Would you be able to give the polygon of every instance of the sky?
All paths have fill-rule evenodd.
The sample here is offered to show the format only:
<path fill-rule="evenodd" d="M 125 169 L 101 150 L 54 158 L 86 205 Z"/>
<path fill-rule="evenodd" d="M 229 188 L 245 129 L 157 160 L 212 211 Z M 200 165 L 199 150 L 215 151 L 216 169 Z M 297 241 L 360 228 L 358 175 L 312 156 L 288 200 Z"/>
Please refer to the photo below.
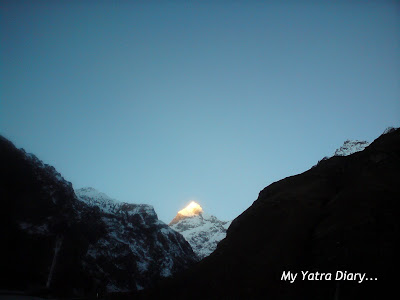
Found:
<path fill-rule="evenodd" d="M 193 199 L 207 212 L 225 221 L 235 218 L 253 203 L 262 189 L 273 182 L 306 171 L 324 156 L 330 155 L 348 139 L 373 141 L 389 126 L 400 127 L 400 4 L 395 1 L 260 1 L 3 1 L 0 5 L 0 134 L 57 169 L 76 188 L 93 187 L 120 201 L 153 205 L 160 219 L 168 224 L 176 213 Z"/>

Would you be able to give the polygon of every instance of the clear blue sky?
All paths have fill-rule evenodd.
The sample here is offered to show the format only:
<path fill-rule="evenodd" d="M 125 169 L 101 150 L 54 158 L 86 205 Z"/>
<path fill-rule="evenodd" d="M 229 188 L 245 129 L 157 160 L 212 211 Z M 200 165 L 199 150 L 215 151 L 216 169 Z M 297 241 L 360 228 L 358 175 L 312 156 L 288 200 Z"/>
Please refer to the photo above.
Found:
<path fill-rule="evenodd" d="M 400 126 L 400 5 L 395 1 L 330 1 L 246 1 L 174 1 L 165 4 L 160 1 L 53 1 L 2 1 L 0 21 L 1 31 L 1 82 L 0 133 L 16 144 L 53 166 L 77 188 L 91 186 L 121 201 L 152 204 L 162 221 L 168 222 L 192 199 L 197 200 L 207 212 L 223 219 L 233 219 L 252 204 L 261 189 L 274 181 L 305 171 L 326 155 L 330 155 L 347 139 L 373 140 L 388 126 Z"/>

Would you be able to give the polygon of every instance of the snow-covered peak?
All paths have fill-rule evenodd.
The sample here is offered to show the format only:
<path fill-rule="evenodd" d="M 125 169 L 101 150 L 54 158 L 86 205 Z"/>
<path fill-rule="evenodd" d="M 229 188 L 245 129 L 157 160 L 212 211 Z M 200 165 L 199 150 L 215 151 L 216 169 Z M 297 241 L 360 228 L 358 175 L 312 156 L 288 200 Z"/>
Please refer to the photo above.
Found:
<path fill-rule="evenodd" d="M 335 151 L 334 156 L 347 156 L 357 152 L 362 151 L 367 147 L 368 147 L 370 143 L 366 141 L 352 140 L 346 140 L 342 146 L 338 149 Z"/>
<path fill-rule="evenodd" d="M 180 210 L 174 218 L 169 224 L 170 226 L 179 222 L 180 220 L 193 217 L 196 216 L 202 215 L 203 214 L 203 210 L 201 206 L 197 203 L 195 201 L 191 201 L 189 205 L 187 205 L 184 209 Z"/>
<path fill-rule="evenodd" d="M 216 249 L 218 242 L 225 238 L 227 229 L 232 221 L 221 221 L 213 215 L 209 215 L 203 212 L 203 210 L 199 204 L 193 201 L 176 215 L 169 225 L 172 229 L 182 234 L 184 238 L 188 241 L 196 255 L 201 259 L 211 254 Z"/>
<path fill-rule="evenodd" d="M 157 216 L 154 210 L 153 206 L 145 204 L 134 204 L 121 202 L 108 196 L 107 194 L 100 192 L 95 189 L 91 187 L 86 187 L 79 189 L 75 190 L 75 194 L 79 200 L 91 206 L 96 206 L 100 208 L 100 210 L 106 213 L 119 213 L 123 212 L 129 215 L 136 215 L 138 214 L 143 215 L 147 215 L 157 221 Z"/>
<path fill-rule="evenodd" d="M 119 208 L 121 204 L 118 200 L 113 199 L 104 193 L 100 192 L 93 188 L 89 187 L 84 187 L 86 188 L 76 189 L 75 193 L 78 199 L 83 202 L 90 206 L 96 206 L 100 208 L 100 210 L 106 213 L 115 213 Z"/>
<path fill-rule="evenodd" d="M 193 201 L 183 209 L 178 212 L 178 214 L 188 217 L 195 215 L 198 215 L 202 213 L 203 211 L 202 207 L 197 203 L 194 201 Z"/>
<path fill-rule="evenodd" d="M 77 189 L 75 190 L 75 194 L 79 197 L 83 197 L 88 198 L 95 199 L 98 201 L 102 201 L 119 203 L 119 201 L 108 196 L 107 194 L 100 192 L 97 190 L 91 187 L 85 187 L 83 188 Z"/>

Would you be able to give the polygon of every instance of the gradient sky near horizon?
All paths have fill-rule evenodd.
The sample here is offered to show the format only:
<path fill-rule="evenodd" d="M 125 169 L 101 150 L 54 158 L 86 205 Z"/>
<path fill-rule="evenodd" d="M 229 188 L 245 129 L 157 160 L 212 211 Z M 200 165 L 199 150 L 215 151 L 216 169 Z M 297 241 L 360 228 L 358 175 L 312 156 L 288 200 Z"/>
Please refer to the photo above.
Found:
<path fill-rule="evenodd" d="M 346 139 L 375 140 L 387 126 L 400 126 L 400 4 L 395 1 L 275 1 L 145 1 L 2 1 L 0 21 L 1 43 L 0 134 L 11 140 L 16 146 L 36 155 L 46 163 L 53 165 L 76 188 L 91 186 L 123 202 L 153 204 L 160 219 L 168 223 L 190 200 L 196 200 L 206 212 L 224 220 L 233 219 L 250 206 L 264 187 L 273 182 L 305 171 L 326 155 L 331 155 Z"/>

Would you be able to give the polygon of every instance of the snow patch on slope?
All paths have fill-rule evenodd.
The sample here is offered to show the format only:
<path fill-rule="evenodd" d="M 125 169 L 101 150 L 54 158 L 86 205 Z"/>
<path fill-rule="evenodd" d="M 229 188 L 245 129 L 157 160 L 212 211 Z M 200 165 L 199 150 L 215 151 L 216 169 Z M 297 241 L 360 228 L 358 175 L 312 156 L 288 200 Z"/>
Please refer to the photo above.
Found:
<path fill-rule="evenodd" d="M 342 146 L 338 149 L 335 152 L 333 156 L 347 156 L 357 152 L 362 151 L 367 147 L 371 144 L 370 143 L 366 141 L 352 140 L 346 140 Z"/>
<path fill-rule="evenodd" d="M 99 207 L 102 212 L 110 214 L 120 213 L 123 212 L 131 216 L 133 215 L 137 215 L 141 217 L 145 215 L 153 217 L 157 219 L 157 216 L 153 207 L 153 206 L 145 204 L 134 204 L 124 203 L 110 197 L 104 193 L 100 192 L 95 189 L 90 187 L 85 187 L 87 188 L 76 189 L 75 193 L 79 200 L 91 206 L 95 206 Z M 144 224 L 145 222 L 144 218 L 143 220 Z"/>

